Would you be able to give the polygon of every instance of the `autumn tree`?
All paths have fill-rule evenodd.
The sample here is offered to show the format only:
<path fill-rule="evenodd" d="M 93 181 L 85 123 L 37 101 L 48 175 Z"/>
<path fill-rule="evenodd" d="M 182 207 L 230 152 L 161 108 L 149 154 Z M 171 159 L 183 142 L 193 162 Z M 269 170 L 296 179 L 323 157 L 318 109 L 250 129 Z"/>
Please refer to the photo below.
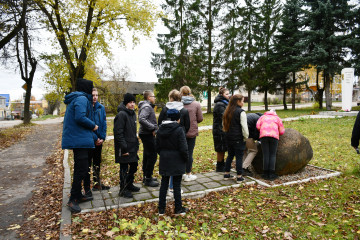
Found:
<path fill-rule="evenodd" d="M 95 62 L 97 55 L 103 53 L 106 57 L 111 55 L 109 44 L 113 40 L 118 41 L 120 45 L 124 45 L 124 29 L 128 29 L 133 35 L 133 43 L 139 42 L 139 34 L 149 36 L 154 27 L 155 23 L 159 17 L 159 13 L 156 9 L 154 5 L 145 0 L 130 0 L 126 1 L 108 0 L 91 0 L 87 1 L 83 0 L 36 0 L 37 5 L 43 14 L 44 18 L 44 22 L 48 28 L 54 35 L 66 63 L 66 67 L 70 78 L 71 91 L 75 91 L 76 79 L 85 77 L 86 71 L 86 64 L 89 59 Z"/>

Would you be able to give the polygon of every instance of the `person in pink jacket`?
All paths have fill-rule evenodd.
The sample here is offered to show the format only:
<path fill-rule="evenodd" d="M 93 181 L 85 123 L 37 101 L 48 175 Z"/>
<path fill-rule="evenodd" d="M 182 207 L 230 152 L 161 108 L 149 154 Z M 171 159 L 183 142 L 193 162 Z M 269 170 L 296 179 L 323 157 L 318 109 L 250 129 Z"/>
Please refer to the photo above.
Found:
<path fill-rule="evenodd" d="M 257 122 L 256 127 L 260 132 L 260 139 L 262 148 L 263 156 L 263 172 L 262 177 L 267 180 L 271 180 L 272 181 L 278 178 L 275 172 L 276 156 L 277 148 L 278 146 L 279 136 L 284 134 L 285 130 L 281 119 L 276 114 L 275 110 L 271 110 L 266 112 L 261 116 Z"/>

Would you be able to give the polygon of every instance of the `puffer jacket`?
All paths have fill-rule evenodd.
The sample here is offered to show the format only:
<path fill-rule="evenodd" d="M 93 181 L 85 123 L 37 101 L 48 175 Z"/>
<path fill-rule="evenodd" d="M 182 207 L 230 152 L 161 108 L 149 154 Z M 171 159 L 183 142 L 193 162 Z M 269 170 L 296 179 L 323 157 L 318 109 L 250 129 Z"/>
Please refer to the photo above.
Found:
<path fill-rule="evenodd" d="M 137 154 L 139 147 L 139 143 L 136 132 L 137 130 L 136 119 L 136 115 L 134 110 L 127 109 L 123 103 L 119 107 L 119 112 L 116 116 L 114 120 L 114 126 L 113 130 L 114 134 L 115 161 L 117 163 L 126 163 L 137 162 L 139 158 Z M 125 153 L 129 153 L 129 156 L 121 156 Z"/>
<path fill-rule="evenodd" d="M 188 109 L 190 121 L 190 126 L 189 130 L 186 134 L 186 137 L 189 138 L 193 138 L 197 136 L 198 136 L 198 123 L 202 122 L 203 120 L 203 116 L 200 103 L 196 102 L 194 97 L 188 96 L 183 96 L 182 99 L 183 105 L 184 103 L 184 108 Z"/>
<path fill-rule="evenodd" d="M 215 104 L 213 112 L 213 126 L 212 130 L 214 142 L 215 151 L 218 152 L 226 152 L 227 150 L 226 134 L 223 131 L 223 126 L 222 121 L 223 115 L 228 104 L 228 100 L 223 96 L 219 94 L 215 99 L 214 102 Z"/>
<path fill-rule="evenodd" d="M 94 144 L 97 139 L 97 137 L 93 130 L 95 126 L 92 103 L 92 95 L 84 92 L 75 91 L 65 96 L 65 100 L 64 102 L 67 106 L 64 118 L 62 140 L 62 149 L 89 148 L 95 148 L 95 144 Z"/>
<path fill-rule="evenodd" d="M 96 125 L 98 125 L 98 130 L 95 131 L 95 133 L 98 137 L 100 139 L 105 140 L 106 138 L 107 127 L 106 116 L 105 107 L 101 104 L 98 102 L 96 102 L 94 106 L 94 120 Z"/>
<path fill-rule="evenodd" d="M 154 109 L 154 105 L 152 104 L 148 101 L 141 101 L 138 106 L 139 108 L 139 112 L 138 116 L 140 127 L 139 131 L 139 135 L 142 134 L 152 134 L 153 131 L 157 131 L 158 127 L 155 113 Z"/>
<path fill-rule="evenodd" d="M 180 124 L 183 128 L 185 132 L 185 134 L 189 131 L 190 127 L 190 119 L 188 110 L 185 107 L 184 109 L 184 104 L 181 102 L 174 101 L 172 102 L 167 102 L 165 108 L 164 106 L 162 110 L 160 113 L 158 120 L 158 125 L 160 126 L 164 120 L 169 120 L 167 117 L 167 110 L 170 109 L 175 109 L 179 111 L 181 116 L 180 117 Z"/>
<path fill-rule="evenodd" d="M 186 163 L 188 160 L 188 148 L 186 139 L 185 134 L 181 126 L 177 122 L 173 121 L 164 121 L 160 126 L 156 136 L 156 152 L 160 155 L 159 168 L 159 174 L 163 176 L 173 176 L 184 175 L 186 168 Z"/>
<path fill-rule="evenodd" d="M 257 122 L 256 127 L 260 132 L 260 139 L 264 137 L 271 137 L 279 140 L 279 136 L 284 134 L 285 133 L 285 129 L 283 125 L 282 120 L 278 117 L 276 113 L 272 112 L 268 111 L 270 112 L 265 112 L 263 116 L 261 116 Z"/>

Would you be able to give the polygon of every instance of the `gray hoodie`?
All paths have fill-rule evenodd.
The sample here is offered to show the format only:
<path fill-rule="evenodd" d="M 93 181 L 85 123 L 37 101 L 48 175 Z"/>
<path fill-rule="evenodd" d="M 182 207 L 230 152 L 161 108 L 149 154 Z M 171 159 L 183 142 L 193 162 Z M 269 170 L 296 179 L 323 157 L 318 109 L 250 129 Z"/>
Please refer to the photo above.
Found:
<path fill-rule="evenodd" d="M 138 106 L 139 108 L 139 117 L 138 115 L 140 125 L 139 134 L 152 134 L 153 131 L 157 131 L 158 129 L 157 121 L 156 119 L 155 112 L 152 105 L 149 101 L 145 100 L 146 101 L 141 101 Z"/>

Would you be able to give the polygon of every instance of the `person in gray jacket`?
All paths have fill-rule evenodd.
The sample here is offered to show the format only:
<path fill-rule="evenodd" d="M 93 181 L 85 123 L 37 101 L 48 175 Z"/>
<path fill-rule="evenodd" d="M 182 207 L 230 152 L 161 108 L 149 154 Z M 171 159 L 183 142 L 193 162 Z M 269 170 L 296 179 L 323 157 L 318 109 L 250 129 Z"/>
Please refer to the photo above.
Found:
<path fill-rule="evenodd" d="M 157 154 L 155 148 L 155 137 L 158 127 L 154 109 L 156 99 L 153 92 L 149 90 L 143 92 L 144 101 L 139 102 L 139 113 L 138 117 L 140 125 L 139 136 L 143 144 L 143 164 L 142 168 L 144 177 L 143 178 L 143 182 L 145 186 L 155 187 L 160 186 L 156 179 L 152 178 L 153 173 L 155 164 L 157 160 Z"/>

